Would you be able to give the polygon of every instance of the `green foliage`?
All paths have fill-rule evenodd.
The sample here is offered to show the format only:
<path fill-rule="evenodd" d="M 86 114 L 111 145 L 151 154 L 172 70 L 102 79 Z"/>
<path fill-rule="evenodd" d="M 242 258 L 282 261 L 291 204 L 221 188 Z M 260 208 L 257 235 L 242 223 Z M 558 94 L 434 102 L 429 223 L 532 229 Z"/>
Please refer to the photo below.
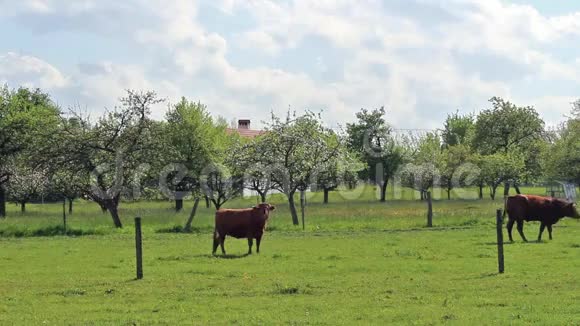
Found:
<path fill-rule="evenodd" d="M 212 162 L 202 170 L 200 178 L 201 190 L 212 202 L 215 208 L 219 209 L 224 203 L 233 198 L 240 195 L 243 189 L 243 180 L 241 175 L 233 174 L 235 170 L 234 164 L 231 153 L 240 147 L 241 139 L 237 133 L 233 133 L 229 135 L 225 133 L 225 126 L 220 136 L 216 138 L 215 146 L 218 150 L 219 156 L 214 157 Z"/>
<path fill-rule="evenodd" d="M 458 112 L 448 115 L 444 124 L 444 128 L 442 134 L 442 141 L 444 146 L 447 147 L 459 145 L 468 145 L 472 142 L 475 130 L 475 126 L 474 117 L 471 115 L 462 115 Z"/>
<path fill-rule="evenodd" d="M 20 88 L 17 90 L 10 90 L 6 85 L 0 88 L 0 163 L 5 162 L 11 157 L 26 150 L 38 145 L 54 132 L 58 122 L 59 109 L 51 100 L 48 94 L 41 92 L 39 89 L 31 90 L 27 88 Z"/>
<path fill-rule="evenodd" d="M 503 183 L 515 180 L 524 173 L 525 167 L 523 158 L 517 154 L 511 154 L 498 153 L 489 155 L 479 156 L 478 160 L 478 164 L 481 169 L 481 181 L 490 188 L 490 198 L 495 199 L 497 188 Z"/>
<path fill-rule="evenodd" d="M 6 184 L 10 179 L 11 171 L 15 169 L 15 162 L 18 156 L 22 156 L 22 160 L 25 160 L 27 165 L 38 165 L 44 157 L 38 154 L 43 152 L 42 148 L 49 148 L 52 144 L 51 139 L 56 130 L 59 119 L 59 109 L 50 99 L 48 94 L 42 93 L 39 89 L 33 90 L 21 87 L 17 90 L 10 90 L 6 85 L 0 88 L 0 217 L 5 217 Z"/>
<path fill-rule="evenodd" d="M 327 149 L 331 152 L 326 155 L 327 159 L 321 163 L 315 176 L 316 183 L 314 188 L 322 189 L 326 192 L 333 190 L 342 185 L 346 185 L 352 187 L 356 186 L 358 176 L 358 172 L 364 169 L 364 164 L 360 162 L 356 154 L 349 150 L 346 143 L 347 139 L 330 131 L 326 137 Z"/>
<path fill-rule="evenodd" d="M 381 188 L 381 201 L 385 200 L 386 193 L 385 193 L 388 182 L 400 168 L 405 161 L 405 154 L 404 150 L 394 139 L 392 135 L 392 129 L 384 119 L 385 110 L 382 106 L 381 108 L 370 111 L 363 109 L 356 114 L 357 123 L 347 123 L 348 145 L 349 149 L 358 154 L 366 165 L 366 169 L 362 170 L 360 177 L 366 180 L 370 180 L 376 182 Z"/>
<path fill-rule="evenodd" d="M 412 188 L 424 193 L 434 186 L 434 184 L 439 182 L 440 172 L 437 165 L 442 160 L 441 141 L 438 135 L 434 133 L 429 133 L 421 138 L 416 149 L 410 156 L 410 162 L 403 169 L 401 173 L 401 181 L 404 186 Z"/>
<path fill-rule="evenodd" d="M 493 109 L 484 110 L 478 115 L 475 127 L 475 133 L 473 141 L 474 148 L 480 153 L 485 155 L 500 152 L 507 153 L 513 150 L 525 151 L 530 146 L 537 140 L 542 138 L 544 127 L 544 123 L 536 111 L 533 107 L 519 107 L 498 97 L 494 97 L 490 99 Z"/>
<path fill-rule="evenodd" d="M 167 122 L 164 131 L 165 139 L 164 143 L 166 155 L 160 162 L 160 167 L 164 169 L 168 163 L 175 164 L 175 173 L 167 175 L 169 179 L 173 179 L 175 187 L 174 197 L 181 200 L 186 192 L 191 192 L 195 198 L 199 198 L 202 194 L 209 197 L 217 209 L 238 192 L 232 188 L 231 166 L 227 166 L 226 161 L 230 152 L 237 144 L 237 135 L 226 135 L 227 124 L 222 120 L 213 118 L 205 105 L 182 98 L 180 102 L 170 108 L 166 115 Z M 179 165 L 183 167 L 186 171 L 180 171 Z"/>
<path fill-rule="evenodd" d="M 272 114 L 272 120 L 263 139 L 264 151 L 268 154 L 263 157 L 265 165 L 270 167 L 270 176 L 273 187 L 287 196 L 292 218 L 294 224 L 298 226 L 298 219 L 294 202 L 294 193 L 298 190 L 304 191 L 314 183 L 314 178 L 325 162 L 337 154 L 340 146 L 329 142 L 332 137 L 332 131 L 324 127 L 320 116 L 307 112 L 303 115 L 290 117 L 290 112 L 285 122 Z"/>
<path fill-rule="evenodd" d="M 259 194 L 261 202 L 265 202 L 267 193 L 272 189 L 273 185 L 271 181 L 271 171 L 267 157 L 271 154 L 268 152 L 267 139 L 264 137 L 256 137 L 250 140 L 246 140 L 240 139 L 230 151 L 228 158 L 228 164 L 232 169 L 232 173 L 237 176 L 241 176 L 244 187 L 250 190 L 255 191 Z"/>
<path fill-rule="evenodd" d="M 468 146 L 461 144 L 451 146 L 447 146 L 442 152 L 436 165 L 441 175 L 441 186 L 447 191 L 448 199 L 451 199 L 451 190 L 455 187 L 464 185 L 466 181 L 466 177 L 468 176 L 470 171 L 463 171 L 462 168 L 467 167 L 466 164 L 472 162 L 472 154 L 470 149 Z"/>
<path fill-rule="evenodd" d="M 73 118 L 69 119 L 62 118 L 60 134 L 54 138 L 58 143 L 50 154 L 52 165 L 59 165 L 80 175 L 80 181 L 85 181 L 80 186 L 81 192 L 109 210 L 115 226 L 122 227 L 121 221 L 118 215 L 118 205 L 123 191 L 134 191 L 134 181 L 151 161 L 158 148 L 153 140 L 156 135 L 151 127 L 156 124 L 149 118 L 151 106 L 162 102 L 154 92 L 135 92 L 128 89 L 126 97 L 120 99 L 121 106 L 105 113 L 96 122 L 73 112 Z"/>
<path fill-rule="evenodd" d="M 546 151 L 546 156 L 544 160 L 546 163 L 546 172 L 547 178 L 552 180 L 572 182 L 580 184 L 580 116 L 577 118 L 573 118 L 568 121 L 560 136 L 556 141 L 551 148 Z"/>
<path fill-rule="evenodd" d="M 192 102 L 182 97 L 180 102 L 170 108 L 166 115 L 166 119 L 167 123 L 166 127 L 167 143 L 170 147 L 171 151 L 170 155 L 174 162 L 180 162 L 189 170 L 193 177 L 199 177 L 201 170 L 205 168 L 209 163 L 220 157 L 224 144 L 225 124 L 218 124 L 211 115 L 206 106 L 198 102 Z"/>
<path fill-rule="evenodd" d="M 580 119 L 580 99 L 572 103 L 572 109 L 571 114 L 572 112 L 572 118 L 578 120 Z"/>
<path fill-rule="evenodd" d="M 507 155 L 511 153 L 513 158 L 517 157 L 523 161 L 524 168 L 520 169 L 520 175 L 505 178 L 517 183 L 524 181 L 528 182 L 539 178 L 543 171 L 540 162 L 545 141 L 544 122 L 533 107 L 519 107 L 498 97 L 494 97 L 489 100 L 494 108 L 482 111 L 478 116 L 475 128 L 475 134 L 473 140 L 474 150 L 483 155 L 490 155 L 500 153 Z M 487 184 L 495 184 L 488 180 Z"/>

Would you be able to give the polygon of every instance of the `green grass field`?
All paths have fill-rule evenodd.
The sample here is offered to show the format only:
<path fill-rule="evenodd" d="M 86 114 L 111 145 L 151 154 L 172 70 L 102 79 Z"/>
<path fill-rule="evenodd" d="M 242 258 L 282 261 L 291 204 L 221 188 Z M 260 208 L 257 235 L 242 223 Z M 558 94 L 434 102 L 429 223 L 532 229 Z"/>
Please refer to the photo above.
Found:
<path fill-rule="evenodd" d="M 347 201 L 333 193 L 329 206 L 320 204 L 320 193 L 309 199 L 305 231 L 291 225 L 287 208 L 280 197 L 272 196 L 271 201 L 277 205 L 259 255 L 244 256 L 248 246 L 245 240 L 226 239 L 227 257 L 211 256 L 212 209 L 201 208 L 194 223 L 195 231 L 189 234 L 169 232 L 186 220 L 191 202 L 182 213 L 174 213 L 170 202 L 121 203 L 125 226 L 121 231 L 113 229 L 109 216 L 101 213 L 97 205 L 87 202 L 78 202 L 68 225 L 83 236 L 37 236 L 61 223 L 60 206 L 56 204 L 30 205 L 28 213 L 21 215 L 16 206 L 9 206 L 11 215 L 0 224 L 0 324 L 89 324 L 131 325 L 168 324 L 222 325 L 239 324 L 465 324 L 580 324 L 580 282 L 576 281 L 580 270 L 580 222 L 567 218 L 554 227 L 554 241 L 523 243 L 515 233 L 516 243 L 505 245 L 506 273 L 498 276 L 495 236 L 495 210 L 502 207 L 502 201 L 472 200 L 435 201 L 434 229 L 425 228 L 425 203 L 411 200 L 399 200 L 381 204 L 373 200 L 372 190 L 367 190 L 361 198 Z M 132 219 L 135 215 L 143 216 L 144 280 L 134 281 L 134 239 Z M 527 223 L 524 230 L 530 239 L 537 238 L 538 224 Z M 255 199 L 235 199 L 227 207 L 248 207 Z M 526 189 L 538 193 L 543 189 Z"/>

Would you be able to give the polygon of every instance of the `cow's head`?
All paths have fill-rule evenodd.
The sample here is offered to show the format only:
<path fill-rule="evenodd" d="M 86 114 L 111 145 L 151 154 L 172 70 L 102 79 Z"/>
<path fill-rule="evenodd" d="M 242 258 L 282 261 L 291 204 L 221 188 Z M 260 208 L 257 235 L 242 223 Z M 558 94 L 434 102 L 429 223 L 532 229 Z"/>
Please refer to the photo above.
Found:
<path fill-rule="evenodd" d="M 253 207 L 254 209 L 259 211 L 260 215 L 261 213 L 265 219 L 268 219 L 269 217 L 269 212 L 274 210 L 275 208 L 275 206 L 266 203 L 262 203 L 258 205 Z"/>

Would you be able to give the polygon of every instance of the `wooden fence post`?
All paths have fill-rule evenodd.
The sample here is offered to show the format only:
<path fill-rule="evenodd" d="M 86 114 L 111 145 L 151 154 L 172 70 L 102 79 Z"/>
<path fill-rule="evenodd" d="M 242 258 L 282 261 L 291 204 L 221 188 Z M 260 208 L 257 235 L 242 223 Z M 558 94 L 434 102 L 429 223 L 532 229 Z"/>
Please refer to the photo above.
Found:
<path fill-rule="evenodd" d="M 300 192 L 300 197 L 301 213 L 303 230 L 305 230 L 305 192 L 303 191 Z"/>
<path fill-rule="evenodd" d="M 136 279 L 141 279 L 143 278 L 142 255 L 142 243 L 141 222 L 141 218 L 136 216 L 135 221 L 135 234 L 136 256 Z"/>
<path fill-rule="evenodd" d="M 68 233 L 67 232 L 67 224 L 66 207 L 66 196 L 63 200 L 63 226 L 64 234 Z"/>
<path fill-rule="evenodd" d="M 431 191 L 427 192 L 428 209 L 427 216 L 427 227 L 431 227 L 433 226 L 432 222 L 433 216 L 432 202 Z"/>
<path fill-rule="evenodd" d="M 504 262 L 503 241 L 503 228 L 502 230 L 503 223 L 502 210 L 498 209 L 496 213 L 497 214 L 496 219 L 497 236 L 498 254 L 498 270 L 500 274 L 505 272 L 504 271 Z"/>

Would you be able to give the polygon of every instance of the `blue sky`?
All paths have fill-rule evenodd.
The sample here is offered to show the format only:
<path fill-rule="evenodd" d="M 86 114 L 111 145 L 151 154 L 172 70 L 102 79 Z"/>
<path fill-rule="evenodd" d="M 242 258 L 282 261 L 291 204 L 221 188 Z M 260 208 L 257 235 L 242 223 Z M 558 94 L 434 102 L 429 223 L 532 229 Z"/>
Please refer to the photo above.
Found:
<path fill-rule="evenodd" d="M 352 121 L 359 108 L 387 107 L 387 120 L 397 128 L 439 128 L 448 113 L 457 111 L 476 112 L 489 106 L 487 99 L 499 95 L 521 105 L 533 105 L 551 126 L 563 120 L 573 100 L 580 98 L 580 2 L 564 0 L 543 1 L 457 0 L 372 0 L 300 1 L 232 0 L 166 1 L 30 0 L 16 1 L 0 0 L 0 83 L 42 87 L 63 107 L 79 107 L 96 114 L 115 105 L 125 88 L 155 90 L 171 104 L 182 96 L 207 104 L 212 113 L 229 119 L 251 118 L 255 126 L 268 119 L 270 110 L 282 115 L 287 110 L 322 110 L 325 121 L 333 127 Z M 163 118 L 167 104 L 154 108 L 155 118 Z"/>

